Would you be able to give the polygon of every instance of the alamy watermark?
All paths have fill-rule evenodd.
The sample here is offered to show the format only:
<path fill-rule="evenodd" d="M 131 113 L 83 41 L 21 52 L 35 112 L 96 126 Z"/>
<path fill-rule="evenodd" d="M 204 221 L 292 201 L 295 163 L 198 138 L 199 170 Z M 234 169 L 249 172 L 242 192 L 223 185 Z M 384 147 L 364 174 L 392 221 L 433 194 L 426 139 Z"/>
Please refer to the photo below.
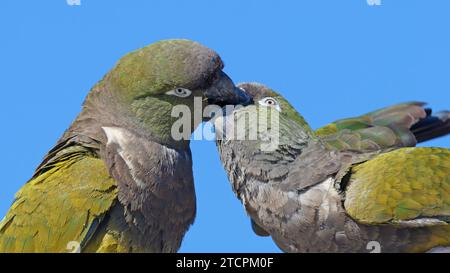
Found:
<path fill-rule="evenodd" d="M 376 241 L 371 241 L 367 243 L 366 248 L 366 249 L 370 251 L 370 253 L 381 253 L 381 246 L 380 242 Z"/>
<path fill-rule="evenodd" d="M 81 4 L 81 0 L 66 0 L 67 5 L 72 6 L 80 6 Z"/>
<path fill-rule="evenodd" d="M 69 253 L 81 253 L 81 244 L 79 242 L 75 241 L 71 241 L 67 244 L 66 249 L 67 249 Z"/>
<path fill-rule="evenodd" d="M 382 0 L 366 0 L 368 5 L 371 6 L 381 6 L 382 4 Z"/>

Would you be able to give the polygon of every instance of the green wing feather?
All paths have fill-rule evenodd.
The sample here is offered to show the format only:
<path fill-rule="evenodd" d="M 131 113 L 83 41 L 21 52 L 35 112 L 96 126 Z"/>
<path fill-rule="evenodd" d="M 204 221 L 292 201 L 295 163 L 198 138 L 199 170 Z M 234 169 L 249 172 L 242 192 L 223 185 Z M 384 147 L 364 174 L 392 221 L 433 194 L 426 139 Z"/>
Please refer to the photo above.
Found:
<path fill-rule="evenodd" d="M 404 148 L 380 155 L 371 160 L 353 167 L 348 185 L 345 194 L 346 198 L 344 203 L 347 213 L 353 218 L 362 223 L 369 224 L 399 223 L 401 222 L 422 219 L 432 219 L 436 223 L 443 223 L 450 222 L 450 149 L 440 148 Z"/>
<path fill-rule="evenodd" d="M 104 162 L 86 151 L 83 147 L 70 147 L 70 152 L 66 151 L 57 159 L 46 165 L 16 194 L 16 199 L 4 219 L 0 224 L 0 252 L 70 252 L 70 243 L 79 243 L 82 249 L 91 238 L 104 217 L 114 204 L 117 196 L 116 182 L 110 177 Z"/>
<path fill-rule="evenodd" d="M 416 142 L 416 138 L 410 128 L 419 121 L 427 116 L 426 110 L 422 107 L 425 103 L 414 102 L 395 105 L 378 110 L 358 117 L 339 120 L 332 123 L 317 130 L 316 133 L 318 135 L 333 148 L 340 150 L 351 150 L 365 152 L 382 150 L 396 147 L 415 146 Z"/>

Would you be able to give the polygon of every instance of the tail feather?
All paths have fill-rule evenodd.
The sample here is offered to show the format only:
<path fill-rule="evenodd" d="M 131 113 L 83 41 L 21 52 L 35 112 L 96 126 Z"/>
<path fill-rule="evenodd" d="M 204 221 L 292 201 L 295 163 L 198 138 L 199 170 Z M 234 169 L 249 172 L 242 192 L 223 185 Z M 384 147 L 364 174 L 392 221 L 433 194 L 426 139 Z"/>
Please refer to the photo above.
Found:
<path fill-rule="evenodd" d="M 416 138 L 418 143 L 423 142 L 450 134 L 450 111 L 443 111 L 433 115 L 431 109 L 426 109 L 427 116 L 425 118 L 420 120 L 415 124 L 411 127 L 411 131 Z"/>

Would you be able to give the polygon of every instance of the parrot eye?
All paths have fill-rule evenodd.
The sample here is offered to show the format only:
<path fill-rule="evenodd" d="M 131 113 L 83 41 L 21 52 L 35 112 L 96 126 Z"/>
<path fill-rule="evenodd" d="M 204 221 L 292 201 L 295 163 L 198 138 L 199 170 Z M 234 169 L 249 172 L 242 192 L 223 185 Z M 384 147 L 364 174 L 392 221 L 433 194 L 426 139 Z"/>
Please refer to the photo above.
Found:
<path fill-rule="evenodd" d="M 183 98 L 189 97 L 192 93 L 193 92 L 189 90 L 184 88 L 177 88 L 173 90 L 171 90 L 169 91 L 164 94 L 171 95 Z"/>
<path fill-rule="evenodd" d="M 273 98 L 269 97 L 267 97 L 260 100 L 259 99 L 259 104 L 263 106 L 274 107 L 276 110 L 281 111 L 281 108 L 277 100 Z"/>

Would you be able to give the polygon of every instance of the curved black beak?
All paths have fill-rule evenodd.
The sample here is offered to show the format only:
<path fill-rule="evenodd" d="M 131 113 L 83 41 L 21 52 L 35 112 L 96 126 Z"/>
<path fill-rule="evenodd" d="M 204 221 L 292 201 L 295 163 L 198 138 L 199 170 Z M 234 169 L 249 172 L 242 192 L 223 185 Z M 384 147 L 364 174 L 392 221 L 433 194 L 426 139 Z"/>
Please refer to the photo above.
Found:
<path fill-rule="evenodd" d="M 253 98 L 248 94 L 241 89 L 235 86 L 231 79 L 224 72 L 220 71 L 209 88 L 204 93 L 209 105 L 217 105 L 221 107 L 228 105 L 241 105 L 245 106 L 248 105 L 253 104 Z"/>

